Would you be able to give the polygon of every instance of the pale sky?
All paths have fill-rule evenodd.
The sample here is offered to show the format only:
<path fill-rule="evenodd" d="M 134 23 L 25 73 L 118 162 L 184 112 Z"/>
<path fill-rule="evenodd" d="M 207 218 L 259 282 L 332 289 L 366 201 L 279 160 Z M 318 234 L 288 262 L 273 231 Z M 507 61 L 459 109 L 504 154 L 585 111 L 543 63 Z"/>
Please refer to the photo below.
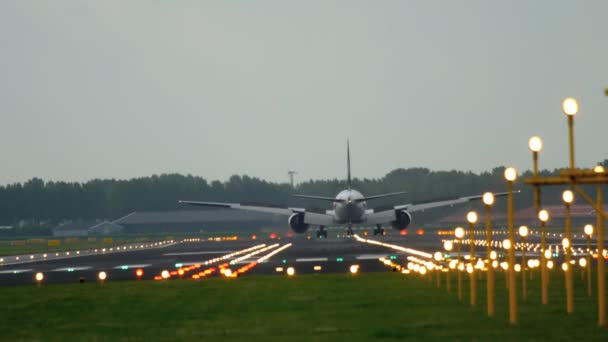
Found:
<path fill-rule="evenodd" d="M 541 168 L 556 168 L 567 164 L 567 124 L 560 108 L 562 98 L 575 95 L 582 103 L 575 127 L 578 165 L 589 166 L 608 157 L 608 98 L 603 93 L 608 84 L 608 1 L 509 1 L 199 1 L 46 1 L 4 0 L 0 2 L 0 185 L 39 177 L 48 180 L 85 181 L 94 178 L 128 178 L 170 172 L 189 173 L 211 179 L 225 180 L 232 174 L 246 174 L 273 181 L 288 181 L 287 170 L 298 170 L 297 180 L 345 178 L 345 143 L 350 138 L 353 176 L 377 178 L 396 168 L 420 167 L 482 171 L 501 165 L 532 168 L 526 140 L 533 134 L 544 138 Z"/>

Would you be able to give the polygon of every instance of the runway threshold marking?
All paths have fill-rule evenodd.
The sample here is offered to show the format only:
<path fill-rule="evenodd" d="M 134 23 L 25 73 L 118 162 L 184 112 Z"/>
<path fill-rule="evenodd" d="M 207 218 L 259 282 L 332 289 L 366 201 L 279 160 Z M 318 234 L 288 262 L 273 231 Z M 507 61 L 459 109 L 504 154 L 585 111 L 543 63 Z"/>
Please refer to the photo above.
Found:
<path fill-rule="evenodd" d="M 376 240 L 364 239 L 360 237 L 356 234 L 354 234 L 355 239 L 360 242 L 364 243 L 377 245 L 405 252 L 409 254 L 420 256 L 426 258 L 433 258 L 432 254 L 421 251 L 392 244 L 384 243 Z"/>
<path fill-rule="evenodd" d="M 181 267 L 176 271 L 169 272 L 169 278 L 174 275 L 178 275 L 181 277 L 185 276 L 189 272 L 201 268 L 202 265 L 207 265 L 214 264 L 227 259 L 262 248 L 266 247 L 266 244 L 260 244 L 248 248 L 225 255 L 208 260 L 201 263 L 193 264 L 185 267 Z M 162 273 L 154 277 L 155 280 L 162 280 Z"/>
<path fill-rule="evenodd" d="M 234 265 L 240 262 L 248 259 L 255 255 L 259 254 L 268 250 L 274 249 L 280 245 L 281 244 L 277 243 L 261 249 L 259 249 L 245 255 L 232 260 L 229 264 Z"/>

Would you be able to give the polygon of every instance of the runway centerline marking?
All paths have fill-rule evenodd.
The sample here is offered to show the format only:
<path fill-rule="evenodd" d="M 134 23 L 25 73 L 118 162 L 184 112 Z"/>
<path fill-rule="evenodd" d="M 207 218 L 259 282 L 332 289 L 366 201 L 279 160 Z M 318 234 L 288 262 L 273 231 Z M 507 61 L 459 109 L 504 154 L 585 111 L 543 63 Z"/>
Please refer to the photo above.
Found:
<path fill-rule="evenodd" d="M 328 258 L 326 257 L 315 257 L 311 258 L 298 258 L 294 261 L 299 262 L 324 262 L 328 261 Z"/>
<path fill-rule="evenodd" d="M 92 266 L 83 266 L 79 267 L 67 267 L 52 269 L 51 272 L 55 272 L 66 271 L 66 272 L 79 271 L 92 269 Z"/>
<path fill-rule="evenodd" d="M 29 272 L 34 271 L 31 269 L 15 269 L 11 270 L 4 270 L 0 271 L 0 274 L 13 274 Z"/>
<path fill-rule="evenodd" d="M 151 266 L 151 264 L 135 264 L 133 265 L 120 265 L 113 268 L 116 269 L 120 269 L 141 268 L 145 268 Z"/>
<path fill-rule="evenodd" d="M 385 258 L 389 255 L 385 254 L 362 254 L 364 255 L 360 255 L 356 256 L 356 260 L 376 260 L 380 258 Z"/>

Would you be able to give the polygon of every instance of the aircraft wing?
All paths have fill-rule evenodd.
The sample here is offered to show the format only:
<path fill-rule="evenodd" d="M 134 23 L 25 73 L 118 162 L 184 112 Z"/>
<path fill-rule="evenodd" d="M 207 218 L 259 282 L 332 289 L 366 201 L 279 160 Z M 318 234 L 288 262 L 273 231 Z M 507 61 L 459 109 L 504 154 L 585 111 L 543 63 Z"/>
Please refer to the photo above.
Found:
<path fill-rule="evenodd" d="M 393 209 L 367 214 L 366 224 L 386 224 L 392 222 L 396 219 L 396 212 L 401 210 L 411 213 L 442 207 L 465 203 L 476 200 L 482 199 L 483 195 L 478 195 L 474 196 L 469 196 L 452 199 L 432 201 L 400 205 L 396 205 Z M 502 197 L 508 194 L 504 192 L 502 193 L 494 193 L 494 197 Z"/>
<path fill-rule="evenodd" d="M 334 223 L 334 218 L 332 215 L 308 212 L 303 208 L 279 208 L 259 206 L 242 205 L 237 203 L 211 202 L 187 201 L 180 200 L 179 203 L 181 203 L 196 206 L 211 207 L 231 209 L 257 212 L 288 216 L 299 213 L 304 215 L 304 223 L 311 225 L 327 226 Z"/>
<path fill-rule="evenodd" d="M 419 203 L 409 204 L 401 206 L 396 206 L 394 210 L 401 210 L 405 209 L 409 212 L 425 211 L 424 210 L 447 206 L 453 206 L 453 205 L 465 203 L 476 200 L 481 200 L 484 195 L 477 195 L 473 196 L 469 196 L 453 199 L 434 201 L 423 202 Z M 495 198 L 499 197 L 503 197 L 507 195 L 507 191 L 502 193 L 494 193 Z"/>

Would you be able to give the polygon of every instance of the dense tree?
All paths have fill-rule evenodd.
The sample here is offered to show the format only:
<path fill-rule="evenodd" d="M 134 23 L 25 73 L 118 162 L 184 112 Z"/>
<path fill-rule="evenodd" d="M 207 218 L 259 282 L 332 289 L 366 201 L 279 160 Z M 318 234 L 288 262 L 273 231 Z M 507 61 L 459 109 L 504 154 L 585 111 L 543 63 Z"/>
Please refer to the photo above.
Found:
<path fill-rule="evenodd" d="M 346 181 L 337 179 L 323 180 L 311 180 L 301 183 L 294 189 L 287 183 L 273 183 L 247 176 L 234 175 L 225 182 L 213 181 L 209 183 L 203 178 L 190 175 L 163 174 L 127 180 L 97 179 L 83 183 L 69 182 L 46 182 L 36 177 L 26 182 L 0 186 L 0 225 L 13 224 L 22 220 L 54 223 L 67 219 L 115 219 L 134 211 L 148 211 L 186 209 L 177 200 L 184 199 L 249 203 L 279 206 L 302 206 L 323 211 L 328 203 L 290 197 L 294 193 L 332 196 L 346 187 Z M 377 200 L 370 205 L 375 208 L 386 206 L 394 202 L 405 203 L 477 194 L 487 191 L 505 191 L 503 176 L 504 167 L 496 167 L 492 171 L 478 174 L 453 170 L 449 171 L 434 171 L 424 168 L 396 169 L 377 179 L 353 179 L 353 187 L 368 195 L 405 190 L 405 195 L 395 198 Z M 524 186 L 521 179 L 530 176 L 530 172 L 526 172 L 519 179 L 515 187 L 522 190 L 516 203 L 519 207 L 532 204 L 532 192 L 530 186 Z M 559 201 L 562 187 L 543 188 L 543 203 L 555 203 Z M 559 172 L 543 170 L 542 175 L 555 175 Z M 608 159 L 602 163 L 608 168 Z"/>

